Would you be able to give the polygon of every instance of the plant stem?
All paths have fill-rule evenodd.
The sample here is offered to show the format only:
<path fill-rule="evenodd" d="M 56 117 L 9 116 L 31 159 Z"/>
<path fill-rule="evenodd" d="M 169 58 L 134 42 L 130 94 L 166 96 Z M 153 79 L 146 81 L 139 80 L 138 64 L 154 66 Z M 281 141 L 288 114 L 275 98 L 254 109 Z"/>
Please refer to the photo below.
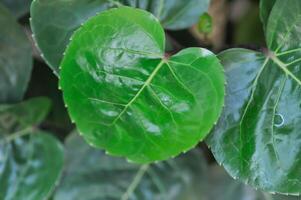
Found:
<path fill-rule="evenodd" d="M 149 167 L 149 165 L 142 165 L 134 178 L 132 182 L 125 193 L 122 195 L 121 200 L 128 200 L 129 198 L 133 193 L 136 188 L 140 182 L 143 176 Z"/>

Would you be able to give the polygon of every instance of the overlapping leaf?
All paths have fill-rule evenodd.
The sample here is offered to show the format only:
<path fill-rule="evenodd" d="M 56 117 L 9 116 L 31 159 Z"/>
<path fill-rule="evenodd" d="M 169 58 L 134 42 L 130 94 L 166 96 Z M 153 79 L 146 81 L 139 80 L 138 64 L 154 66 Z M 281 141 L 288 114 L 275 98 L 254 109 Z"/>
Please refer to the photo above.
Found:
<path fill-rule="evenodd" d="M 226 69 L 228 83 L 225 110 L 213 134 L 207 139 L 218 162 L 224 165 L 228 172 L 233 176 L 253 186 L 270 192 L 274 192 L 297 195 L 301 193 L 301 162 L 300 158 L 301 154 L 301 105 L 301 63 L 300 45 L 301 41 L 301 25 L 300 21 L 301 1 L 297 0 L 283 1 L 278 0 L 275 4 L 271 12 L 266 32 L 267 42 L 269 49 L 266 55 L 251 51 L 239 49 L 229 50 L 221 54 L 220 58 Z"/>
<path fill-rule="evenodd" d="M 124 7 L 104 12 L 88 21 L 83 27 L 76 32 L 66 52 L 62 65 L 60 84 L 71 117 L 76 124 L 80 132 L 91 145 L 104 148 L 112 155 L 125 156 L 131 161 L 143 163 L 167 159 L 193 147 L 206 136 L 220 115 L 224 98 L 224 80 L 223 69 L 215 55 L 207 50 L 198 48 L 192 48 L 186 49 L 168 59 L 164 57 L 164 49 L 165 43 L 164 32 L 157 19 L 145 11 L 128 7 Z"/>
<path fill-rule="evenodd" d="M 48 112 L 49 108 L 49 100 L 42 98 L 37 98 L 15 105 L 6 105 L 0 107 L 0 199 L 11 200 L 29 200 L 46 199 L 54 188 L 55 185 L 59 178 L 63 165 L 63 149 L 59 141 L 58 141 L 52 136 L 44 132 L 37 130 L 35 126 L 41 122 Z"/>
<path fill-rule="evenodd" d="M 9 12 L 5 7 L 0 4 L 0 26 L 2 27 L 0 30 L 0 90 L 0 103 L 13 103 L 22 100 L 24 94 L 31 74 L 32 65 L 31 46 L 25 34 L 21 28 L 17 23 L 15 18 Z"/>
<path fill-rule="evenodd" d="M 128 0 L 94 0 L 90 1 L 82 0 L 73 0 L 69 1 L 61 0 L 54 1 L 34 0 L 31 9 L 31 25 L 37 44 L 41 51 L 43 56 L 48 64 L 58 76 L 59 70 L 58 68 L 63 57 L 63 53 L 66 47 L 69 43 L 69 40 L 74 31 L 83 23 L 91 17 L 102 11 L 106 10 L 110 8 L 125 5 L 136 7 L 147 10 L 155 14 L 160 20 L 164 27 L 170 29 L 179 29 L 186 28 L 197 22 L 200 15 L 208 9 L 209 0 L 191 0 L 187 1 L 177 0 Z"/>

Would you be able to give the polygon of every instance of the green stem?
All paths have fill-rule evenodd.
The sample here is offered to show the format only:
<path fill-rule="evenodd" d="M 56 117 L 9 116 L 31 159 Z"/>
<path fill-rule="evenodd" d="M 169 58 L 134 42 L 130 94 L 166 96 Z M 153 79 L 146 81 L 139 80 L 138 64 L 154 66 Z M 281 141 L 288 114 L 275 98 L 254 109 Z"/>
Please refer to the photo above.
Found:
<path fill-rule="evenodd" d="M 133 193 L 136 188 L 139 184 L 143 176 L 149 167 L 149 165 L 142 165 L 134 178 L 132 182 L 125 193 L 122 195 L 121 200 L 128 200 L 129 198 Z"/>

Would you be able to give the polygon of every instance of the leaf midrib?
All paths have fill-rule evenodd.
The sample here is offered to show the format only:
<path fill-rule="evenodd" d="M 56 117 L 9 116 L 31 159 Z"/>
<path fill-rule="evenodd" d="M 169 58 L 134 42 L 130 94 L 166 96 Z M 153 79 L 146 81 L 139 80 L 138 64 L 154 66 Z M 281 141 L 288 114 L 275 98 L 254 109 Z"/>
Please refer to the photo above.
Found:
<path fill-rule="evenodd" d="M 274 62 L 286 75 L 290 77 L 295 81 L 301 86 L 301 81 L 289 70 L 286 68 L 291 64 L 286 64 L 281 61 L 277 56 L 278 54 L 274 54 L 274 52 L 268 51 L 268 53 L 265 60 L 262 65 L 252 85 L 252 92 L 248 102 L 243 112 L 243 114 L 239 124 L 240 132 L 239 130 L 240 136 L 240 150 L 243 148 L 242 128 L 242 124 L 250 106 L 253 100 L 254 94 L 256 90 L 257 86 L 257 82 L 259 79 L 264 69 L 267 65 L 270 60 Z M 242 151 L 240 151 L 240 160 L 241 164 L 240 163 L 241 170 L 242 170 L 244 158 L 243 159 Z M 297 51 L 300 49 L 293 49 L 293 50 L 281 53 L 280 54 L 282 55 L 286 55 L 284 54 Z M 277 106 L 276 104 L 275 107 Z"/>
<path fill-rule="evenodd" d="M 158 72 L 166 62 L 165 59 L 162 59 L 158 65 L 155 68 L 151 74 L 148 78 L 144 83 L 140 89 L 134 97 L 127 103 L 123 109 L 119 114 L 113 121 L 111 124 L 112 125 L 116 124 L 116 123 L 127 110 L 136 100 L 144 90 L 151 82 Z"/>

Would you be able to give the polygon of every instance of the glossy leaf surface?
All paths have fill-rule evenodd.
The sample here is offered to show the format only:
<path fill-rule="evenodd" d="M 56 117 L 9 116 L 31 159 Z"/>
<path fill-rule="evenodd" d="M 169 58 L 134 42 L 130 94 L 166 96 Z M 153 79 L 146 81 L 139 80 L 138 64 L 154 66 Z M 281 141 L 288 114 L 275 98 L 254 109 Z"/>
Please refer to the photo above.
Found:
<path fill-rule="evenodd" d="M 54 200 L 63 200 L 67 199 L 78 200 L 105 200 L 109 199 L 114 200 L 136 199 L 151 200 L 200 200 L 203 192 L 205 183 L 203 180 L 207 167 L 204 159 L 202 159 L 203 155 L 198 151 L 192 151 L 173 160 L 147 166 L 145 165 L 141 166 L 128 163 L 124 159 L 116 158 L 106 155 L 102 151 L 94 149 L 87 145 L 77 134 L 73 134 L 67 139 L 66 146 L 66 162 L 64 176 L 54 196 Z M 135 183 L 136 187 L 132 187 Z"/>
<path fill-rule="evenodd" d="M 30 5 L 32 1 L 33 0 L 0 0 L 0 2 L 8 8 L 16 17 L 20 17 L 29 12 Z"/>
<path fill-rule="evenodd" d="M 0 42 L 0 103 L 13 103 L 22 100 L 24 94 L 31 74 L 32 64 L 31 50 L 31 46 L 25 34 L 21 28 L 17 23 L 15 18 L 9 12 L 4 6 L 0 5 L 0 26 L 4 28 L 0 28 L 0 38 L 2 38 Z"/>
<path fill-rule="evenodd" d="M 224 98 L 224 80 L 223 69 L 215 55 L 207 50 L 198 48 L 190 48 L 182 51 L 168 59 L 163 57 L 165 43 L 164 32 L 156 18 L 145 11 L 128 7 L 123 7 L 104 12 L 90 20 L 80 29 L 75 34 L 63 60 L 60 83 L 70 116 L 83 136 L 91 145 L 106 149 L 110 154 L 127 157 L 131 161 L 142 163 L 165 159 L 190 149 L 206 136 L 220 115 Z"/>
<path fill-rule="evenodd" d="M 252 51 L 237 49 L 227 51 L 221 54 L 220 58 L 226 69 L 227 82 L 228 82 L 226 103 L 224 112 L 213 134 L 207 139 L 218 162 L 223 164 L 232 177 L 238 178 L 253 186 L 270 192 L 274 192 L 297 195 L 301 193 L 301 159 L 301 143 L 300 126 L 301 108 L 300 104 L 301 94 L 301 71 L 300 64 L 301 25 L 300 21 L 301 1 L 297 0 L 277 1 L 272 10 L 266 32 L 267 42 L 270 49 L 266 56 Z"/>
<path fill-rule="evenodd" d="M 0 199 L 9 200 L 31 200 L 46 199 L 54 188 L 55 185 L 59 178 L 63 165 L 63 149 L 59 141 L 52 136 L 43 132 L 39 131 L 35 128 L 45 117 L 48 112 L 50 103 L 46 98 L 36 98 L 16 105 L 1 105 L 0 108 Z"/>
<path fill-rule="evenodd" d="M 187 1 L 177 0 L 128 0 L 122 0 L 118 1 L 114 0 L 94 0 L 90 1 L 84 0 L 73 0 L 69 1 L 61 0 L 52 1 L 38 0 L 34 0 L 31 9 L 31 25 L 37 45 L 40 49 L 44 58 L 48 64 L 58 76 L 59 70 L 58 68 L 63 57 L 63 53 L 69 43 L 69 40 L 74 31 L 83 23 L 91 17 L 102 11 L 106 10 L 110 8 L 125 5 L 136 7 L 150 11 L 158 18 L 159 18 L 164 27 L 170 29 L 180 29 L 189 27 L 198 21 L 200 15 L 208 9 L 209 0 L 191 0 Z"/>

